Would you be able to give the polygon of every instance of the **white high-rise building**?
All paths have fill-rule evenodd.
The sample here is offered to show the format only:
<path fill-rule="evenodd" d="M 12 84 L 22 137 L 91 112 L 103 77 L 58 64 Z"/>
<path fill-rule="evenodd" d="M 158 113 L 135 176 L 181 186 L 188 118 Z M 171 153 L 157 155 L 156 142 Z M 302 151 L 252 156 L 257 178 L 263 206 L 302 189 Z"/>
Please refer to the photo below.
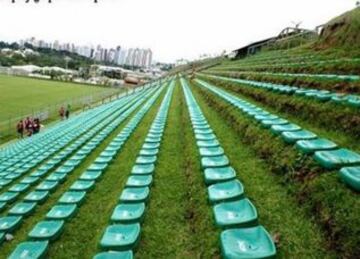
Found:
<path fill-rule="evenodd" d="M 133 62 L 134 58 L 133 60 L 134 53 L 134 49 L 130 48 L 127 53 L 125 64 L 125 65 L 132 66 L 133 66 Z"/>
<path fill-rule="evenodd" d="M 119 59 L 118 60 L 118 64 L 120 65 L 124 65 L 126 64 L 127 52 L 128 52 L 127 49 L 122 48 L 120 51 Z"/>

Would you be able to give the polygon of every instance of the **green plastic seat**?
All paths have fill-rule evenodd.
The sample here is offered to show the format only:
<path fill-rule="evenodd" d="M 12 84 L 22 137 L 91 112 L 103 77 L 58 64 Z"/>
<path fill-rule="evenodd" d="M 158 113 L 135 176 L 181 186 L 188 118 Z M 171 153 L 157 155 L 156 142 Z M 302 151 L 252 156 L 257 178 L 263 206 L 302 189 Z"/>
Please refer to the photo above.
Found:
<path fill-rule="evenodd" d="M 289 131 L 287 132 L 294 131 L 298 131 L 302 128 L 295 124 L 285 124 L 283 125 L 272 125 L 270 129 L 270 131 L 276 135 L 278 135 L 282 133 L 282 132 Z"/>
<path fill-rule="evenodd" d="M 122 223 L 126 224 L 133 223 L 141 222 L 144 216 L 145 212 L 145 204 L 143 203 L 124 203 L 117 205 L 114 210 L 111 217 L 111 221 L 118 223 Z"/>
<path fill-rule="evenodd" d="M 136 160 L 136 164 L 140 165 L 147 164 L 154 164 L 156 162 L 157 158 L 157 156 L 138 156 Z"/>
<path fill-rule="evenodd" d="M 112 157 L 101 157 L 99 156 L 94 162 L 94 163 L 99 164 L 108 164 L 112 159 Z"/>
<path fill-rule="evenodd" d="M 42 165 L 37 169 L 37 171 L 41 171 L 45 172 L 44 171 L 46 172 L 52 169 L 55 165 L 56 164 L 51 163 L 47 163 Z"/>
<path fill-rule="evenodd" d="M 137 223 L 133 224 L 118 224 L 112 225 L 107 227 L 100 241 L 100 245 L 102 249 L 111 250 L 123 251 L 133 249 L 137 244 L 140 237 L 140 225 Z"/>
<path fill-rule="evenodd" d="M 160 143 L 161 141 L 161 137 L 146 137 L 145 142 L 148 143 Z"/>
<path fill-rule="evenodd" d="M 223 148 L 219 147 L 211 147 L 207 148 L 199 148 L 199 152 L 201 156 L 201 157 L 218 156 L 224 155 L 224 151 Z"/>
<path fill-rule="evenodd" d="M 358 167 L 343 167 L 340 171 L 340 177 L 342 180 L 344 182 L 354 190 L 360 192 L 360 166 L 356 166 Z"/>
<path fill-rule="evenodd" d="M 281 119 L 267 120 L 262 120 L 261 122 L 261 126 L 264 128 L 269 128 L 274 125 L 285 125 L 289 123 L 287 120 L 283 119 L 279 118 Z"/>
<path fill-rule="evenodd" d="M 246 227 L 255 226 L 257 223 L 257 211 L 255 207 L 249 199 L 245 198 L 240 200 L 228 202 L 221 203 L 214 206 L 213 209 L 216 225 L 222 228 L 237 227 Z"/>
<path fill-rule="evenodd" d="M 147 187 L 151 186 L 153 179 L 152 175 L 130 175 L 126 183 L 126 187 Z"/>
<path fill-rule="evenodd" d="M 52 241 L 56 240 L 59 236 L 64 226 L 64 221 L 60 220 L 43 220 L 45 221 L 41 221 L 35 225 L 28 235 L 30 239 L 39 240 L 47 240 Z"/>
<path fill-rule="evenodd" d="M 147 187 L 143 187 L 139 188 L 125 188 L 122 192 L 119 199 L 121 201 L 119 202 L 129 203 L 133 203 L 146 202 L 149 197 L 149 188 Z"/>
<path fill-rule="evenodd" d="M 109 157 L 113 158 L 116 154 L 116 151 L 114 151 L 104 150 L 104 151 L 100 153 L 100 157 Z"/>
<path fill-rule="evenodd" d="M 305 130 L 301 130 L 297 131 L 283 132 L 281 134 L 282 139 L 286 142 L 292 144 L 300 140 L 308 140 L 317 138 L 317 135 L 309 131 Z"/>
<path fill-rule="evenodd" d="M 85 171 L 80 177 L 79 179 L 82 180 L 91 181 L 95 181 L 99 179 L 100 179 L 100 178 L 102 174 L 102 172 L 100 171 Z"/>
<path fill-rule="evenodd" d="M 244 189 L 242 184 L 237 180 L 232 180 L 226 182 L 214 184 L 208 187 L 208 194 L 209 200 L 211 204 L 227 201 L 229 201 L 241 199 L 244 197 Z"/>
<path fill-rule="evenodd" d="M 254 119 L 255 117 L 255 121 L 256 120 L 260 122 L 264 120 L 275 120 L 279 119 L 279 117 L 275 115 L 270 114 L 268 115 L 255 115 Z"/>
<path fill-rule="evenodd" d="M 269 233 L 261 226 L 256 226 L 254 227 L 244 228 L 240 228 L 224 230 L 221 234 L 220 239 L 222 255 L 223 259 L 238 259 L 261 258 L 276 258 L 276 248 Z"/>
<path fill-rule="evenodd" d="M 218 141 L 216 140 L 211 140 L 209 141 L 197 141 L 197 146 L 200 148 L 204 148 L 219 147 L 220 145 Z"/>
<path fill-rule="evenodd" d="M 41 178 L 37 177 L 27 176 L 28 177 L 24 177 L 20 182 L 20 183 L 33 185 L 34 184 Z"/>
<path fill-rule="evenodd" d="M 51 168 L 56 165 L 60 163 L 61 163 L 61 159 L 57 158 L 58 159 L 52 158 L 50 160 L 46 161 L 45 165 L 51 167 Z"/>
<path fill-rule="evenodd" d="M 158 154 L 159 150 L 160 149 L 141 149 L 139 153 L 142 156 L 156 156 Z"/>
<path fill-rule="evenodd" d="M 221 155 L 223 156 L 205 157 L 201 158 L 201 164 L 204 169 L 208 168 L 217 167 L 224 167 L 229 165 L 229 160 L 226 155 Z"/>
<path fill-rule="evenodd" d="M 1 194 L 0 195 L 0 202 L 3 202 L 10 203 L 14 202 L 19 194 L 18 192 L 5 192 Z"/>
<path fill-rule="evenodd" d="M 327 169 L 333 169 L 338 168 L 343 166 L 347 166 L 360 165 L 360 156 L 359 154 L 347 149 L 336 149 L 338 150 L 319 151 L 315 152 L 314 157 L 315 160 L 322 166 Z"/>
<path fill-rule="evenodd" d="M 95 181 L 77 180 L 71 185 L 70 190 L 73 191 L 88 191 L 94 188 L 95 184 Z"/>
<path fill-rule="evenodd" d="M 107 166 L 107 164 L 96 164 L 95 163 L 91 164 L 88 168 L 87 171 L 102 171 L 100 172 L 104 171 L 104 170 Z"/>
<path fill-rule="evenodd" d="M 212 129 L 195 129 L 194 132 L 196 134 L 212 134 L 213 133 Z"/>
<path fill-rule="evenodd" d="M 29 241 L 27 242 L 23 242 L 19 244 L 8 258 L 9 259 L 37 259 L 44 258 L 46 254 L 48 247 L 48 242 L 46 241 Z"/>
<path fill-rule="evenodd" d="M 62 183 L 66 180 L 67 174 L 62 173 L 58 173 L 54 172 L 55 173 L 52 173 L 48 176 L 47 176 L 45 180 L 48 181 L 53 181 Z"/>
<path fill-rule="evenodd" d="M 196 140 L 200 141 L 204 140 L 202 141 L 208 141 L 216 139 L 216 136 L 213 134 L 195 134 L 195 136 Z"/>
<path fill-rule="evenodd" d="M 75 213 L 77 209 L 77 205 L 75 204 L 66 204 L 64 205 L 60 204 L 62 205 L 57 205 L 53 206 L 49 212 L 47 213 L 46 218 L 52 220 L 67 220 L 71 218 Z"/>
<path fill-rule="evenodd" d="M 32 202 L 43 203 L 49 195 L 49 191 L 34 191 L 30 193 L 23 199 L 27 202 Z"/>
<path fill-rule="evenodd" d="M 40 191 L 48 191 L 53 192 L 58 185 L 60 183 L 57 181 L 49 181 L 45 180 L 36 187 L 35 190 Z"/>
<path fill-rule="evenodd" d="M 10 173 L 12 174 L 7 174 L 9 175 L 5 176 L 5 179 L 12 180 L 14 180 L 22 176 L 20 175 L 22 174 L 14 173 Z"/>
<path fill-rule="evenodd" d="M 31 177 L 41 177 L 47 173 L 49 171 L 47 170 L 41 170 L 39 169 L 30 174 Z"/>
<path fill-rule="evenodd" d="M 4 187 L 5 186 L 11 183 L 13 181 L 6 179 L 0 179 L 0 186 Z"/>
<path fill-rule="evenodd" d="M 142 147 L 142 149 L 156 149 L 160 147 L 160 143 L 144 143 Z"/>
<path fill-rule="evenodd" d="M 207 168 L 204 170 L 205 182 L 208 185 L 221 182 L 227 181 L 235 179 L 236 175 L 236 173 L 234 169 L 232 167 L 228 166 L 227 167 L 215 168 Z"/>
<path fill-rule="evenodd" d="M 163 130 L 155 129 L 151 129 L 150 128 L 149 133 L 156 134 L 162 134 Z"/>
<path fill-rule="evenodd" d="M 162 137 L 163 134 L 161 133 L 149 133 L 148 132 L 147 137 L 153 138 Z"/>
<path fill-rule="evenodd" d="M 22 218 L 22 216 L 6 216 L 4 217 L 0 217 L 0 232 L 4 232 L 8 233 L 12 232 L 17 229 L 17 227 L 21 224 Z"/>
<path fill-rule="evenodd" d="M 298 149 L 302 152 L 308 154 L 312 153 L 316 151 L 325 150 L 331 150 L 337 148 L 337 145 L 333 142 L 329 140 L 320 138 L 322 139 L 304 140 L 297 141 L 296 145 L 295 145 L 297 149 Z"/>
<path fill-rule="evenodd" d="M 86 196 L 86 192 L 82 191 L 67 191 L 61 196 L 58 202 L 62 204 L 81 204 L 84 200 Z"/>
<path fill-rule="evenodd" d="M 71 160 L 67 160 L 63 165 L 69 167 L 76 167 L 83 161 L 75 159 L 69 159 Z"/>
<path fill-rule="evenodd" d="M 205 130 L 210 129 L 210 126 L 207 124 L 203 124 L 205 125 L 193 125 L 193 129 L 196 130 L 197 129 L 201 130 Z"/>
<path fill-rule="evenodd" d="M 64 166 L 64 165 L 60 167 L 55 170 L 56 173 L 62 173 L 67 174 L 73 171 L 75 168 L 74 166 Z"/>
<path fill-rule="evenodd" d="M 130 249 L 130 251 L 113 251 L 103 252 L 99 253 L 92 258 L 95 259 L 133 259 L 133 253 Z"/>
<path fill-rule="evenodd" d="M 27 216 L 31 214 L 34 210 L 37 204 L 36 202 L 20 202 L 13 206 L 9 211 L 9 215 L 22 216 Z"/>
<path fill-rule="evenodd" d="M 131 173 L 132 174 L 137 175 L 141 175 L 152 174 L 155 170 L 155 165 L 153 164 L 149 164 L 147 165 L 137 165 L 133 166 Z"/>
<path fill-rule="evenodd" d="M 113 152 L 117 153 L 117 152 L 120 148 L 120 146 L 116 147 L 113 147 L 109 146 L 105 148 L 107 149 L 103 150 L 109 152 Z"/>
<path fill-rule="evenodd" d="M 204 119 L 203 120 L 193 121 L 193 126 L 201 126 L 208 125 L 207 121 Z"/>
<path fill-rule="evenodd" d="M 9 187 L 9 191 L 13 192 L 17 192 L 21 193 L 24 192 L 30 188 L 30 184 L 25 184 L 20 183 L 13 185 L 10 189 Z"/>

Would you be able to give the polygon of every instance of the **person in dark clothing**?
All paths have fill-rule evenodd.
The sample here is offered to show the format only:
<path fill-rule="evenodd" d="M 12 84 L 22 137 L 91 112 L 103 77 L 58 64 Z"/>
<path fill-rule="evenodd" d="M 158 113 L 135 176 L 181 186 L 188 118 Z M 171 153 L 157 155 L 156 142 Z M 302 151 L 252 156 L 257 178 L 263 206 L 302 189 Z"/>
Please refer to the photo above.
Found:
<path fill-rule="evenodd" d="M 31 122 L 30 118 L 28 116 L 25 120 L 24 125 L 25 123 L 25 130 L 29 130 Z"/>
<path fill-rule="evenodd" d="M 61 120 L 63 120 L 65 115 L 65 110 L 63 106 L 62 106 L 59 111 L 59 114 L 61 118 Z"/>
<path fill-rule="evenodd" d="M 31 117 L 27 117 L 25 121 L 25 128 L 27 135 L 28 136 L 30 137 L 32 135 L 33 131 L 33 123 L 32 119 L 29 118 Z"/>
<path fill-rule="evenodd" d="M 37 118 L 34 119 L 33 128 L 33 133 L 36 134 L 40 132 L 40 120 Z"/>
<path fill-rule="evenodd" d="M 66 109 L 65 114 L 66 119 L 68 119 L 70 115 L 70 105 L 68 105 Z"/>
<path fill-rule="evenodd" d="M 20 120 L 17 125 L 17 130 L 18 136 L 19 138 L 23 138 L 24 130 L 24 125 L 23 120 Z"/>

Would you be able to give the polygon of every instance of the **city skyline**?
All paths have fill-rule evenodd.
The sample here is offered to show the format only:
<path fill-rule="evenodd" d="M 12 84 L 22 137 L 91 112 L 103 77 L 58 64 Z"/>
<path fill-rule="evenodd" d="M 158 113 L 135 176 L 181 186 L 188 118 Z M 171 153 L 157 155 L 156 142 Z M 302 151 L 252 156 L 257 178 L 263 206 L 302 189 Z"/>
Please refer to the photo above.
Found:
<path fill-rule="evenodd" d="M 47 48 L 54 49 L 59 51 L 62 50 L 77 54 L 94 60 L 98 62 L 105 62 L 114 64 L 118 65 L 143 68 L 148 68 L 152 66 L 153 60 L 153 51 L 149 48 L 145 49 L 145 48 L 134 47 L 128 48 L 118 45 L 115 47 L 104 47 L 100 44 L 95 45 L 91 44 L 78 44 L 70 42 L 63 42 L 58 40 L 48 41 L 41 39 L 37 39 L 35 36 L 27 38 L 18 40 L 13 42 L 17 42 L 20 46 L 24 46 L 26 43 L 30 44 L 36 48 Z M 9 43 L 12 43 L 10 40 Z"/>

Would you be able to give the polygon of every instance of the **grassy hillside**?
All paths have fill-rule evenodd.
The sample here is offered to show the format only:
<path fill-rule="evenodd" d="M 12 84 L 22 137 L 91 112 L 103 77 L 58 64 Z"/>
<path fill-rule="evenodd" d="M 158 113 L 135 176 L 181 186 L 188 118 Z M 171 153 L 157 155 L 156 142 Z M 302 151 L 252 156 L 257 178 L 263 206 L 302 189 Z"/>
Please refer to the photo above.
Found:
<path fill-rule="evenodd" d="M 355 8 L 355 9 L 345 13 L 335 18 L 326 24 L 320 36 L 320 40 L 315 45 L 326 48 L 332 47 L 351 48 L 359 48 L 360 38 L 360 8 Z"/>

